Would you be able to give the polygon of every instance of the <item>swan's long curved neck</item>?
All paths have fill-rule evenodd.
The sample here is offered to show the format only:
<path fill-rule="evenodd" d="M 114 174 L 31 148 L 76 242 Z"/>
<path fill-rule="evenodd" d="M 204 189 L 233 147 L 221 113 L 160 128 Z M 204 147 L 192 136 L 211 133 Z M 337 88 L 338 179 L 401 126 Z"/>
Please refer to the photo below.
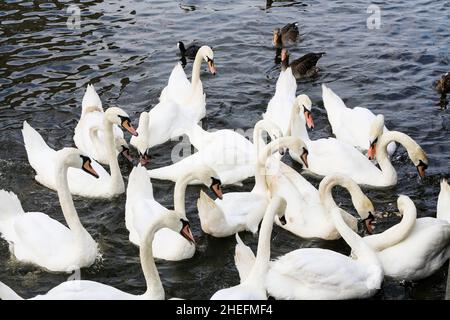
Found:
<path fill-rule="evenodd" d="M 254 264 L 245 282 L 248 283 L 258 284 L 262 284 L 265 282 L 263 280 L 269 268 L 270 256 L 271 234 L 272 234 L 273 224 L 274 218 L 277 212 L 280 208 L 283 200 L 280 198 L 273 198 L 269 204 L 261 224 L 259 235 L 256 259 Z"/>
<path fill-rule="evenodd" d="M 365 238 L 365 242 L 370 245 L 371 248 L 376 251 L 381 251 L 397 244 L 405 239 L 413 228 L 415 224 L 417 216 L 417 212 L 416 208 L 413 203 L 408 205 L 402 210 L 403 217 L 401 221 L 397 224 L 388 229 L 382 233 L 370 236 Z"/>
<path fill-rule="evenodd" d="M 143 295 L 151 299 L 164 299 L 165 295 L 164 289 L 162 285 L 158 271 L 155 264 L 152 248 L 152 244 L 154 237 L 155 232 L 162 226 L 160 221 L 155 221 L 150 224 L 146 235 L 143 243 L 140 248 L 140 255 L 141 265 L 144 275 L 146 281 L 147 289 Z"/>
<path fill-rule="evenodd" d="M 71 231 L 77 234 L 81 233 L 86 231 L 81 223 L 75 207 L 74 205 L 72 196 L 69 188 L 67 175 L 68 171 L 68 167 L 63 161 L 59 161 L 55 169 L 56 178 L 56 182 L 57 192 L 62 211 L 67 224 Z"/>
<path fill-rule="evenodd" d="M 342 210 L 336 207 L 331 213 L 333 220 L 335 226 L 338 231 L 342 237 L 351 248 L 353 252 L 357 257 L 359 261 L 364 262 L 368 264 L 375 264 L 381 266 L 375 252 L 364 242 L 362 238 L 349 227 L 345 222 L 341 214 Z"/>
<path fill-rule="evenodd" d="M 105 142 L 110 170 L 111 176 L 111 188 L 120 188 L 121 185 L 124 189 L 124 184 L 121 173 L 117 158 L 116 151 L 114 145 L 113 123 L 112 123 L 104 117 L 103 123 L 105 135 Z"/>
<path fill-rule="evenodd" d="M 192 172 L 187 172 L 178 179 L 175 184 L 174 191 L 174 210 L 181 214 L 186 215 L 185 204 L 185 195 L 187 187 L 187 186 L 191 181 L 195 179 L 194 173 Z"/>
<path fill-rule="evenodd" d="M 297 101 L 295 101 L 292 107 L 292 109 L 290 117 L 289 128 L 287 134 L 288 135 L 301 138 L 302 140 L 306 142 L 311 141 L 309 137 L 309 135 L 306 128 L 306 122 L 304 118 L 300 114 L 301 110 L 303 109 L 299 106 Z"/>
<path fill-rule="evenodd" d="M 270 134 L 269 129 L 269 124 L 267 120 L 260 120 L 255 126 L 253 134 L 253 143 L 256 149 L 256 155 L 258 156 L 262 150 L 265 145 L 262 134 L 265 131 Z M 254 190 L 263 193 L 267 193 L 268 190 L 266 182 L 264 168 L 265 170 L 265 164 L 268 158 L 264 158 L 264 163 L 257 161 L 256 160 L 255 177 L 255 183 Z"/>
<path fill-rule="evenodd" d="M 194 93 L 197 88 L 200 83 L 201 85 L 200 76 L 201 66 L 203 59 L 203 53 L 199 50 L 196 55 L 193 65 L 192 70 L 191 84 L 193 89 L 193 91 Z"/>
<path fill-rule="evenodd" d="M 391 180 L 395 182 L 397 181 L 397 175 L 396 171 L 391 162 L 388 156 L 387 147 L 392 141 L 397 142 L 404 146 L 410 155 L 410 152 L 418 147 L 417 143 L 411 138 L 405 134 L 395 131 L 385 131 L 380 137 L 378 143 L 376 147 L 376 157 L 384 177 Z"/>
<path fill-rule="evenodd" d="M 319 194 L 321 202 L 325 205 L 326 211 L 329 212 L 335 207 L 338 207 L 332 195 L 332 188 L 338 185 L 348 190 L 351 196 L 353 205 L 360 199 L 365 197 L 365 196 L 358 184 L 352 180 L 343 176 L 334 175 L 332 176 L 326 176 L 321 182 L 319 186 Z"/>

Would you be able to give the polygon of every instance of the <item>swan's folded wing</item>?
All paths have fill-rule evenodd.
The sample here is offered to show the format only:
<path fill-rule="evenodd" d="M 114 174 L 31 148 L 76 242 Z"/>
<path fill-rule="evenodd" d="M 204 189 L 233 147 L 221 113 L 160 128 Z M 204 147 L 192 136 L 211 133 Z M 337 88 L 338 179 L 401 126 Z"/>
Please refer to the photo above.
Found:
<path fill-rule="evenodd" d="M 132 224 L 133 230 L 130 230 L 130 234 L 133 231 L 139 239 L 139 244 L 147 232 L 150 224 L 162 214 L 166 214 L 167 209 L 157 202 L 157 201 L 145 199 L 142 199 L 135 202 L 131 207 L 133 215 Z"/>
<path fill-rule="evenodd" d="M 191 91 L 191 84 L 188 79 L 180 63 L 177 63 L 173 69 L 169 78 L 167 86 L 163 89 L 159 98 L 161 102 L 172 100 L 181 105 L 189 98 Z"/>
<path fill-rule="evenodd" d="M 45 214 L 37 212 L 23 214 L 14 221 L 15 238 L 10 240 L 13 244 L 14 255 L 20 260 L 28 261 L 33 263 L 40 262 L 39 264 L 48 267 L 44 264 L 51 261 L 54 258 L 60 259 L 72 252 L 74 240 L 72 232 L 67 227 Z"/>
<path fill-rule="evenodd" d="M 53 164 L 56 153 L 56 151 L 50 148 L 45 142 L 40 134 L 25 121 L 24 122 L 22 132 L 23 137 L 28 158 L 30 164 L 36 172 L 36 175 L 49 176 L 54 176 L 54 168 Z"/>

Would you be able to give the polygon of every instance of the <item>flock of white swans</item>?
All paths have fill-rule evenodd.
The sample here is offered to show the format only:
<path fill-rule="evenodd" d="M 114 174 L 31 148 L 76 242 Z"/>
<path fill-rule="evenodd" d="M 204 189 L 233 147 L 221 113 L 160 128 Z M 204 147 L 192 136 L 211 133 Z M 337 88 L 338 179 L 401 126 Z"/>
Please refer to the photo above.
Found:
<path fill-rule="evenodd" d="M 381 233 L 361 237 L 358 233 L 358 221 L 362 221 L 366 233 L 373 232 L 374 206 L 358 185 L 369 187 L 387 187 L 396 185 L 398 176 L 389 158 L 401 144 L 422 178 L 428 165 L 427 155 L 417 142 L 404 133 L 388 130 L 384 125 L 384 117 L 364 108 L 349 108 L 326 84 L 322 85 L 324 106 L 335 137 L 310 140 L 307 129 L 314 126 L 311 101 L 305 93 L 296 97 L 297 83 L 290 66 L 283 67 L 276 84 L 276 89 L 262 118 L 254 126 L 253 142 L 233 130 L 205 131 L 198 123 L 206 114 L 206 98 L 200 78 L 202 62 L 206 62 L 211 72 L 215 74 L 214 55 L 211 47 L 203 46 L 196 53 L 190 82 L 179 62 L 174 68 L 156 106 L 140 115 L 138 127 L 135 131 L 128 114 L 117 106 L 103 110 L 102 103 L 93 86 L 88 86 L 82 101 L 82 112 L 73 137 L 76 147 L 56 151 L 49 147 L 37 131 L 24 121 L 22 133 L 29 162 L 36 173 L 35 180 L 48 188 L 56 191 L 67 226 L 41 212 L 24 212 L 19 199 L 13 192 L 0 190 L 0 234 L 9 244 L 11 255 L 20 262 L 33 264 L 51 272 L 70 272 L 93 265 L 99 255 L 98 245 L 79 220 L 72 196 L 109 199 L 126 192 L 125 221 L 130 241 L 140 248 L 140 260 L 148 289 L 141 295 L 134 295 L 95 281 L 81 280 L 67 281 L 32 299 L 165 299 L 164 289 L 153 258 L 175 261 L 192 258 L 196 249 L 185 209 L 185 194 L 188 184 L 203 184 L 209 189 L 200 193 L 197 204 L 202 231 L 215 237 L 236 236 L 235 261 L 241 284 L 214 292 L 212 299 L 266 299 L 270 296 L 279 299 L 345 299 L 370 297 L 380 290 L 384 277 L 407 281 L 414 281 L 430 276 L 446 262 L 450 255 L 450 188 L 446 180 L 442 180 L 435 217 L 417 218 L 416 204 L 406 195 L 398 196 L 397 206 L 403 217 L 399 223 Z M 301 238 L 344 239 L 352 251 L 350 256 L 319 248 L 301 248 L 271 260 L 270 249 L 273 223 Z M 146 170 L 145 165 L 150 159 L 149 149 L 179 135 L 187 135 L 196 152 L 180 161 L 162 168 Z M 174 210 L 167 209 L 154 198 L 151 179 L 174 180 Z M 117 156 L 131 157 L 122 129 L 133 135 L 129 143 L 139 151 L 140 163 L 133 169 L 125 186 Z M 360 220 L 337 206 L 332 196 L 332 188 L 338 185 L 348 190 Z M 222 193 L 222 185 L 238 184 L 249 177 L 256 177 L 252 191 Z M 239 237 L 238 232 L 260 233 L 256 255 Z M 23 299 L 8 286 L 0 282 L 0 299 Z M 302 175 L 280 160 L 288 154 L 303 166 Z M 323 177 L 317 190 L 304 176 L 313 175 Z M 109 172 L 102 166 L 109 166 Z"/>

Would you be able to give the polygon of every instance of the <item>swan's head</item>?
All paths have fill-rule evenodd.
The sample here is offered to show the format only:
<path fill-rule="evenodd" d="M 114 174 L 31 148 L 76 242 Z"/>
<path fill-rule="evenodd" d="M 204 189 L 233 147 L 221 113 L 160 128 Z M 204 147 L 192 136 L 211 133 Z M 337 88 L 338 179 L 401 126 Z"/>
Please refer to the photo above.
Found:
<path fill-rule="evenodd" d="M 399 212 L 403 215 L 406 210 L 416 210 L 415 204 L 414 203 L 408 196 L 404 195 L 400 195 L 397 200 L 397 206 L 399 210 Z"/>
<path fill-rule="evenodd" d="M 84 110 L 88 108 L 98 109 L 102 110 L 102 103 L 93 85 L 89 83 L 86 90 L 82 100 L 82 109 Z"/>
<path fill-rule="evenodd" d="M 270 202 L 269 206 L 272 205 L 272 201 L 276 207 L 275 209 L 276 211 L 276 216 L 278 217 L 279 221 L 282 225 L 285 225 L 287 222 L 285 215 L 287 204 L 286 200 L 283 198 L 278 196 L 271 198 L 271 204 Z"/>
<path fill-rule="evenodd" d="M 133 126 L 129 117 L 127 113 L 120 108 L 116 107 L 111 107 L 107 109 L 104 116 L 106 120 L 112 123 L 117 125 L 123 129 L 128 131 L 128 132 L 134 136 L 137 136 L 138 134 Z"/>
<path fill-rule="evenodd" d="M 302 95 L 297 96 L 295 100 L 294 105 L 298 107 L 300 111 L 303 115 L 305 120 L 308 127 L 308 128 L 313 129 L 314 127 L 314 123 L 311 111 L 312 107 L 312 102 L 309 97 L 305 94 L 300 94 Z"/>
<path fill-rule="evenodd" d="M 410 158 L 416 167 L 420 178 L 424 178 L 425 176 L 426 169 L 428 168 L 428 159 L 426 154 L 422 148 L 418 145 L 417 145 L 409 150 L 408 149 L 408 153 Z"/>
<path fill-rule="evenodd" d="M 203 46 L 199 49 L 198 53 L 200 53 L 205 61 L 208 65 L 208 67 L 211 73 L 214 75 L 216 74 L 216 68 L 214 62 L 214 54 L 212 49 L 208 46 Z"/>
<path fill-rule="evenodd" d="M 82 154 L 78 149 L 74 148 L 63 148 L 57 152 L 58 163 L 67 167 L 70 167 L 80 169 L 93 176 L 96 178 L 100 178 L 98 174 L 93 168 L 91 164 L 92 162 L 91 158 Z"/>
<path fill-rule="evenodd" d="M 192 169 L 192 176 L 193 180 L 198 180 L 206 186 L 220 199 L 222 199 L 223 195 L 221 187 L 221 181 L 219 178 L 217 173 L 213 169 L 208 166 L 194 166 Z"/>
<path fill-rule="evenodd" d="M 274 46 L 279 46 L 281 43 L 281 32 L 280 28 L 275 28 L 273 31 L 273 40 L 272 42 Z"/>
<path fill-rule="evenodd" d="M 192 233 L 190 228 L 189 221 L 179 213 L 173 210 L 167 210 L 167 212 L 161 216 L 163 220 L 162 226 L 170 229 L 178 233 L 191 243 L 195 245 L 195 240 Z"/>
<path fill-rule="evenodd" d="M 177 41 L 177 46 L 180 51 L 183 52 L 185 51 L 185 47 L 183 42 L 179 41 L 178 43 Z"/>
<path fill-rule="evenodd" d="M 137 130 L 138 136 L 133 136 L 130 141 L 131 145 L 133 145 L 138 151 L 140 159 L 140 165 L 145 166 L 150 160 L 148 149 L 149 144 L 148 141 L 149 115 L 147 112 L 141 112 L 139 119 L 139 124 Z"/>
<path fill-rule="evenodd" d="M 301 161 L 303 165 L 307 168 L 309 167 L 308 162 L 308 156 L 309 152 L 307 147 L 304 141 L 299 138 L 295 137 L 285 137 L 288 138 L 293 138 L 293 140 L 288 142 L 283 145 L 283 142 L 281 142 L 282 146 L 283 146 L 289 149 L 299 156 Z"/>
<path fill-rule="evenodd" d="M 370 160 L 374 159 L 376 154 L 376 145 L 380 136 L 382 135 L 384 126 L 384 116 L 382 115 L 377 115 L 373 122 L 372 123 L 369 132 L 369 147 L 367 155 Z"/>
<path fill-rule="evenodd" d="M 359 197 L 352 198 L 354 204 L 359 216 L 361 217 L 364 224 L 364 227 L 367 232 L 367 233 L 372 234 L 374 229 L 373 224 L 375 218 L 374 215 L 375 210 L 373 204 L 369 198 L 361 192 L 361 196 Z"/>

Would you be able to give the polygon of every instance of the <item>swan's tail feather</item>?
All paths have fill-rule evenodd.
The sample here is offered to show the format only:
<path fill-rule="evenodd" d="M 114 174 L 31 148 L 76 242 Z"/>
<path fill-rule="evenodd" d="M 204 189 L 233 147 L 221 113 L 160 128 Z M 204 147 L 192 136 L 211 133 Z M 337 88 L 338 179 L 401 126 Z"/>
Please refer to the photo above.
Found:
<path fill-rule="evenodd" d="M 30 164 L 37 173 L 48 170 L 48 164 L 51 160 L 55 152 L 55 151 L 48 146 L 40 134 L 25 121 L 24 120 L 23 126 L 22 133 L 27 154 L 28 158 Z"/>
<path fill-rule="evenodd" d="M 127 201 L 134 198 L 149 199 L 153 199 L 153 193 L 152 184 L 148 175 L 145 167 L 139 165 L 133 169 L 129 176 L 128 184 L 127 189 Z"/>
<path fill-rule="evenodd" d="M 241 283 L 247 278 L 256 259 L 254 254 L 249 246 L 245 245 L 237 233 L 236 234 L 236 239 L 237 243 L 235 249 L 235 253 L 234 258 L 236 267 L 239 273 Z"/>
<path fill-rule="evenodd" d="M 337 108 L 346 108 L 345 104 L 340 97 L 336 94 L 328 87 L 324 84 L 322 84 L 322 96 L 325 109 L 329 110 L 328 109 L 328 107 Z"/>
<path fill-rule="evenodd" d="M 24 213 L 24 211 L 21 205 L 21 203 L 16 194 L 12 192 L 9 192 L 4 190 L 0 190 L 0 201 L 1 205 L 0 214 L 0 221 L 4 220 L 2 221 L 8 220 L 16 215 Z"/>
<path fill-rule="evenodd" d="M 438 197 L 437 208 L 437 218 L 450 222 L 450 186 L 447 179 L 442 179 L 440 183 L 440 187 L 441 189 Z"/>
<path fill-rule="evenodd" d="M 92 111 L 99 111 L 103 112 L 102 103 L 93 85 L 92 84 L 88 84 L 88 85 L 82 100 L 82 114 Z"/>
<path fill-rule="evenodd" d="M 9 287 L 3 283 L 1 281 L 0 284 L 0 299 L 3 300 L 25 300 L 16 293 Z"/>

